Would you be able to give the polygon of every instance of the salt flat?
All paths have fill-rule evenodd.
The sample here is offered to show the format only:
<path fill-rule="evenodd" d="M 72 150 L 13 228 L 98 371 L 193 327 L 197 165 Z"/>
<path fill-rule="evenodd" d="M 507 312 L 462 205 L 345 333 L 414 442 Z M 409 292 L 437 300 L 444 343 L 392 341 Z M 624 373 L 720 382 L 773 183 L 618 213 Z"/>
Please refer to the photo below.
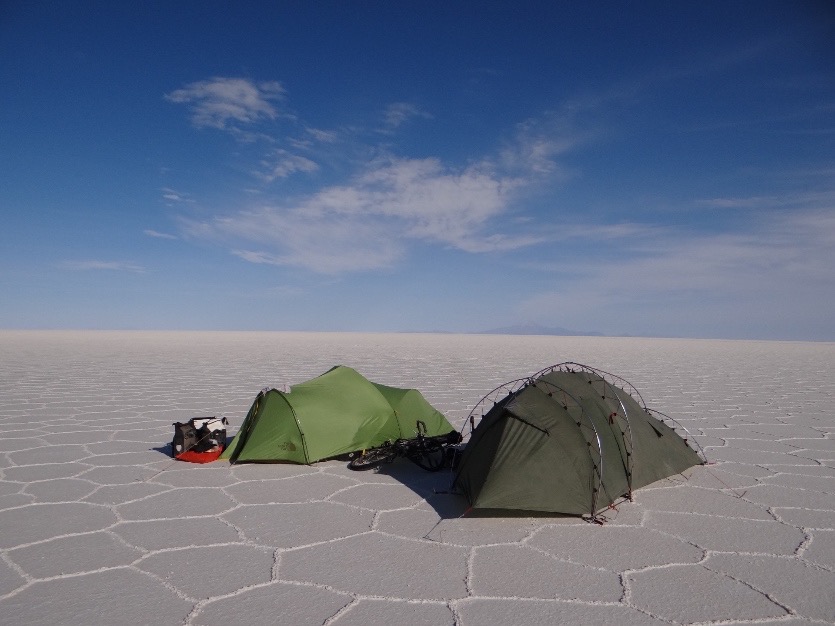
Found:
<path fill-rule="evenodd" d="M 0 332 L 0 615 L 7 624 L 390 624 L 733 623 L 790 624 L 835 623 L 835 344 L 582 337 L 305 333 Z M 226 415 L 235 431 L 260 388 L 300 383 L 340 363 L 351 366 L 378 383 L 417 388 L 455 424 L 461 424 L 477 400 L 498 385 L 568 359 L 621 375 L 638 389 L 648 405 L 678 419 L 695 437 L 713 463 L 643 489 L 610 512 L 603 526 L 563 517 L 461 517 L 466 503 L 448 492 L 449 474 L 428 474 L 404 461 L 377 473 L 353 473 L 338 461 L 314 465 L 187 465 L 167 457 L 173 422 L 200 415 Z"/>

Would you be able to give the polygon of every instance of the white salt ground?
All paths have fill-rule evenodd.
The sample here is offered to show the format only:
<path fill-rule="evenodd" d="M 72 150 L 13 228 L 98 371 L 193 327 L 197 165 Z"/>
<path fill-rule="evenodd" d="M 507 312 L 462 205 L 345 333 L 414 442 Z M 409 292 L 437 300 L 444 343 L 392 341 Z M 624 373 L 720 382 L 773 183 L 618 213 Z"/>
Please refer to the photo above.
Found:
<path fill-rule="evenodd" d="M 371 334 L 88 332 L 0 332 L 0 622 L 7 624 L 428 624 L 792 624 L 835 623 L 835 344 L 610 338 Z M 647 404 L 681 421 L 715 463 L 637 491 L 633 502 L 621 503 L 602 527 L 567 517 L 459 517 L 466 507 L 458 497 L 444 493 L 450 476 L 429 474 L 403 461 L 376 473 L 354 473 L 337 461 L 314 465 L 186 465 L 167 457 L 173 422 L 201 415 L 227 415 L 235 431 L 260 388 L 300 383 L 338 364 L 348 364 L 376 382 L 417 388 L 456 424 L 461 424 L 476 401 L 499 384 L 568 359 L 621 375 L 639 390 Z"/>

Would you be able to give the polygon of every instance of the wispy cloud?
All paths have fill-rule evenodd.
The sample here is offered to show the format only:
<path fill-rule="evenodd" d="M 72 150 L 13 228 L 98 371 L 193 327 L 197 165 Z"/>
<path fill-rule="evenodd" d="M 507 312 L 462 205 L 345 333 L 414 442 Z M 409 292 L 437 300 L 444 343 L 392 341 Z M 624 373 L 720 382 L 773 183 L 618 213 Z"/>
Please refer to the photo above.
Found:
<path fill-rule="evenodd" d="M 192 113 L 192 122 L 197 127 L 209 127 L 221 129 L 228 129 L 235 124 L 251 124 L 265 119 L 274 120 L 280 113 L 273 103 L 283 98 L 284 90 L 278 81 L 255 82 L 244 78 L 216 77 L 211 79 L 191 83 L 166 95 L 166 99 L 175 103 L 188 105 Z"/>
<path fill-rule="evenodd" d="M 502 148 L 462 165 L 446 163 L 438 157 L 414 158 L 391 156 L 391 145 L 357 145 L 362 133 L 326 131 L 298 122 L 295 139 L 287 139 L 284 147 L 273 148 L 251 171 L 265 185 L 301 173 L 317 173 L 317 179 L 326 180 L 335 172 L 320 172 L 323 163 L 337 162 L 342 178 L 289 200 L 262 199 L 258 206 L 229 211 L 207 218 L 182 219 L 186 236 L 214 240 L 250 263 L 300 267 L 327 274 L 390 268 L 416 245 L 431 245 L 475 254 L 516 250 L 562 237 L 552 219 L 544 229 L 542 223 L 526 222 L 520 198 L 535 186 L 560 184 L 575 174 L 562 164 L 563 157 L 595 136 L 582 122 L 583 113 L 600 106 L 599 101 L 573 101 L 556 111 L 520 123 Z M 168 95 L 169 100 L 192 105 L 195 125 L 222 128 L 235 124 L 273 118 L 279 114 L 272 103 L 284 93 L 278 83 L 254 83 L 246 79 L 218 78 L 191 84 Z M 431 114 L 413 103 L 395 102 L 385 109 L 383 131 L 394 131 L 413 118 L 432 119 Z M 173 203 L 187 198 L 167 189 Z M 317 148 L 330 145 L 331 152 L 317 152 Z M 366 154 L 388 155 L 367 160 Z M 340 153 L 331 151 L 338 140 Z"/>
<path fill-rule="evenodd" d="M 318 142 L 325 143 L 335 143 L 338 139 L 338 132 L 308 127 L 305 128 L 306 134 Z"/>
<path fill-rule="evenodd" d="M 557 160 L 586 139 L 582 133 L 552 117 L 542 122 L 530 121 L 519 126 L 504 150 L 459 168 L 445 163 L 439 158 L 401 158 L 389 156 L 365 163 L 342 183 L 325 186 L 292 203 L 264 202 L 258 207 L 230 212 L 204 220 L 182 220 L 187 236 L 217 240 L 248 262 L 302 267 L 326 274 L 389 268 L 419 242 L 474 253 L 508 251 L 539 244 L 555 236 L 542 230 L 542 225 L 528 224 L 517 214 L 508 219 L 521 192 L 546 180 L 550 185 L 568 177 Z M 318 164 L 308 157 L 278 149 L 260 163 L 259 177 L 267 183 L 298 172 L 317 172 Z M 421 112 L 402 103 L 390 110 L 392 125 Z"/>
<path fill-rule="evenodd" d="M 66 261 L 62 264 L 64 268 L 75 271 L 114 271 L 121 272 L 142 273 L 146 273 L 146 268 L 142 266 L 127 262 L 92 260 L 82 260 L 80 261 Z"/>
<path fill-rule="evenodd" d="M 432 119 L 432 115 L 415 104 L 404 102 L 398 102 L 388 105 L 384 113 L 382 132 L 391 132 L 400 127 L 408 121 L 415 118 Z"/>
<path fill-rule="evenodd" d="M 147 229 L 143 231 L 145 235 L 155 238 L 174 240 L 179 239 L 176 235 L 165 233 L 150 229 Z"/>
<path fill-rule="evenodd" d="M 754 207 L 761 206 L 765 203 L 771 204 L 777 199 L 773 197 L 752 196 L 754 197 L 736 197 L 714 198 L 699 201 L 700 204 L 711 207 L 726 209 L 749 209 Z"/>
<path fill-rule="evenodd" d="M 687 323 L 697 335 L 700 328 L 737 327 L 738 336 L 745 336 L 745 320 L 752 316 L 783 330 L 783 336 L 803 336 L 803 324 L 820 324 L 835 304 L 835 212 L 830 205 L 813 203 L 803 209 L 789 212 L 764 210 L 736 232 L 700 233 L 679 229 L 648 230 L 609 242 L 607 255 L 568 257 L 550 267 L 558 288 L 531 296 L 519 305 L 519 314 L 527 319 L 555 320 L 585 327 L 612 323 L 611 311 L 620 311 L 621 328 L 602 328 L 608 332 L 641 327 L 646 332 L 667 332 L 669 328 L 681 327 L 680 320 L 692 316 Z M 794 302 L 818 302 L 818 308 L 799 310 Z"/>
<path fill-rule="evenodd" d="M 514 137 L 502 149 L 499 155 L 499 162 L 503 168 L 509 171 L 518 171 L 526 175 L 546 176 L 552 181 L 561 182 L 573 176 L 573 172 L 560 163 L 560 158 L 593 140 L 598 131 L 585 128 L 579 119 L 582 113 L 601 105 L 598 101 L 587 100 L 582 102 L 576 101 L 566 104 L 561 110 L 544 114 L 538 117 L 529 119 L 516 125 Z"/>
<path fill-rule="evenodd" d="M 811 207 L 835 207 L 835 192 L 827 189 L 821 189 L 791 193 L 785 193 L 766 196 L 736 196 L 712 198 L 700 200 L 696 204 L 719 208 L 768 210 L 789 209 L 807 210 Z"/>
<path fill-rule="evenodd" d="M 388 267 L 404 255 L 409 242 L 422 241 L 473 252 L 508 250 L 542 241 L 538 235 L 512 235 L 489 233 L 489 222 L 507 210 L 513 191 L 522 181 L 499 176 L 484 162 L 459 171 L 446 168 L 436 159 L 392 159 L 370 167 L 346 185 L 326 187 L 294 206 L 269 206 L 219 217 L 207 222 L 189 223 L 188 230 L 192 235 L 257 243 L 267 249 L 237 248 L 237 255 L 251 262 L 301 266 L 318 272 L 335 273 Z"/>
<path fill-rule="evenodd" d="M 189 194 L 183 193 L 170 188 L 162 188 L 162 197 L 168 204 L 183 203 L 193 203 L 194 201 Z"/>
<path fill-rule="evenodd" d="M 297 154 L 293 154 L 283 149 L 277 149 L 266 159 L 261 162 L 262 169 L 256 172 L 256 176 L 265 182 L 270 183 L 277 179 L 282 179 L 298 172 L 311 173 L 319 170 L 319 165 L 314 161 L 309 158 Z"/>

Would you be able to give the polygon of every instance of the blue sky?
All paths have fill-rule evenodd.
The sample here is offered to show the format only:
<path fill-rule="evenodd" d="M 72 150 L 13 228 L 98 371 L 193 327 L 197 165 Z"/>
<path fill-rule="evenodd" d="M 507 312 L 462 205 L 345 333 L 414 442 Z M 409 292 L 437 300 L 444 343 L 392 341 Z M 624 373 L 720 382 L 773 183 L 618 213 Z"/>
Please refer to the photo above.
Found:
<path fill-rule="evenodd" d="M 6 0 L 0 11 L 0 328 L 196 329 L 468 332 L 525 323 L 618 335 L 835 340 L 835 11 L 828 2 L 610 2 L 371 2 L 46 2 Z"/>

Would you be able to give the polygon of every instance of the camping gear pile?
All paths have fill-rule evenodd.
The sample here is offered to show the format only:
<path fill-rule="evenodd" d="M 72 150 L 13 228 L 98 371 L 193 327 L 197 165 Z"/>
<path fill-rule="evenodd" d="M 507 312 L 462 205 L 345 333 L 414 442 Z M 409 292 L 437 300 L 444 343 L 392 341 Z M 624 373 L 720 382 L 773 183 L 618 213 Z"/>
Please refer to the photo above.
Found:
<path fill-rule="evenodd" d="M 664 414 L 648 409 L 636 389 L 620 377 L 577 363 L 565 362 L 497 387 L 476 404 L 466 421 L 467 436 L 456 431 L 444 416 L 415 389 L 396 388 L 371 382 L 350 367 L 338 366 L 287 391 L 266 388 L 258 394 L 232 442 L 226 447 L 226 418 L 194 418 L 185 423 L 176 422 L 172 451 L 176 459 L 204 463 L 220 458 L 233 462 L 290 462 L 308 464 L 329 459 L 351 459 L 352 469 L 374 467 L 402 455 L 431 470 L 453 466 L 452 489 L 464 495 L 474 509 L 538 512 L 588 516 L 592 520 L 621 498 L 631 498 L 634 490 L 705 462 L 676 430 L 685 430 Z"/>
<path fill-rule="evenodd" d="M 226 417 L 213 417 L 195 417 L 184 423 L 177 422 L 173 424 L 175 431 L 171 446 L 174 457 L 180 460 L 196 463 L 207 463 L 218 459 L 226 446 L 226 428 L 228 421 Z"/>

